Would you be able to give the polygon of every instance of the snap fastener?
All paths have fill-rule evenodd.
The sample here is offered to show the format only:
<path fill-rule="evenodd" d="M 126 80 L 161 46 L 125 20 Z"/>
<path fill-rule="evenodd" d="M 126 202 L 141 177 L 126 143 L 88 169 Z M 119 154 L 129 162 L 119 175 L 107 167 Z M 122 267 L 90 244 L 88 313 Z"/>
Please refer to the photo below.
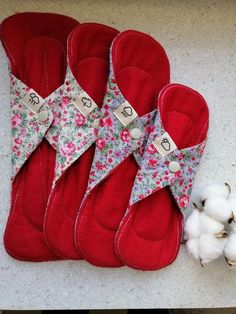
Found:
<path fill-rule="evenodd" d="M 175 173 L 179 171 L 180 169 L 180 164 L 178 162 L 174 161 L 170 162 L 168 167 L 170 172 Z"/>
<path fill-rule="evenodd" d="M 42 122 L 44 122 L 48 120 L 48 112 L 46 111 L 42 111 L 38 113 L 38 119 Z"/>
<path fill-rule="evenodd" d="M 91 126 L 92 124 L 92 127 L 97 128 L 99 127 L 100 119 L 96 119 L 92 122 Z"/>
<path fill-rule="evenodd" d="M 134 139 L 139 139 L 141 137 L 142 133 L 140 129 L 136 128 L 135 128 L 131 130 L 131 137 Z"/>

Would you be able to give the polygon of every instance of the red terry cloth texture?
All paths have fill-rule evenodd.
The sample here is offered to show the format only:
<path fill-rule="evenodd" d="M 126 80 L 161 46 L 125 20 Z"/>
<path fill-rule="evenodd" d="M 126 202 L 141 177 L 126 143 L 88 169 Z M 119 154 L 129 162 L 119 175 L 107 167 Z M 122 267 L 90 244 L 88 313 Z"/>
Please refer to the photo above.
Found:
<path fill-rule="evenodd" d="M 7 55 L 10 61 L 11 71 L 14 76 L 33 89 L 42 97 L 46 97 L 63 84 L 66 71 L 66 55 L 67 39 L 69 34 L 74 27 L 78 25 L 77 21 L 69 17 L 57 14 L 45 13 L 32 13 L 28 12 L 13 15 L 4 20 L 1 25 L 1 39 Z M 47 141 L 44 139 L 29 157 L 14 179 L 12 186 L 12 193 L 11 208 L 4 236 L 4 242 L 7 252 L 13 257 L 20 260 L 35 261 L 45 261 L 59 259 L 46 244 L 43 233 L 43 222 L 45 210 L 50 192 L 54 174 L 55 156 L 55 151 Z"/>
<path fill-rule="evenodd" d="M 117 254 L 124 264 L 137 269 L 146 270 L 156 270 L 165 267 L 175 260 L 179 251 L 181 241 L 183 221 L 183 216 L 174 199 L 173 195 L 168 186 L 159 190 L 155 190 L 145 198 L 135 203 L 129 207 L 117 233 L 115 245 Z M 203 97 L 191 88 L 178 84 L 169 84 L 161 91 L 157 105 L 160 112 L 161 123 L 174 141 L 179 150 L 197 145 L 202 143 L 206 140 L 208 129 L 209 113 L 207 105 Z"/>
<path fill-rule="evenodd" d="M 48 243 L 55 252 L 60 256 L 64 258 L 77 260 L 81 258 L 75 247 L 74 238 L 74 229 L 76 217 L 84 195 L 87 186 L 89 173 L 94 154 L 95 144 L 91 145 L 62 175 L 58 180 L 51 194 L 46 213 L 44 227 L 44 233 Z M 109 52 L 110 46 L 113 40 L 117 35 L 118 31 L 110 27 L 95 23 L 86 23 L 81 25 L 72 32 L 68 40 L 68 62 L 71 70 L 80 87 L 92 98 L 99 107 L 102 105 L 109 72 Z"/>
<path fill-rule="evenodd" d="M 123 264 L 116 255 L 114 245 L 115 235 L 119 225 L 127 208 L 133 183 L 138 169 L 138 165 L 132 154 L 131 154 L 116 167 L 97 185 L 87 194 L 79 211 L 75 233 L 77 247 L 84 259 L 97 266 L 108 267 L 121 267 Z M 140 117 L 152 111 L 156 108 L 156 102 L 160 91 L 169 81 L 170 73 L 169 62 L 165 52 L 160 44 L 147 34 L 135 31 L 129 30 L 121 33 L 117 36 L 112 45 L 110 62 L 112 62 L 116 84 L 124 97 L 132 106 Z M 109 102 L 105 105 L 109 106 Z"/>

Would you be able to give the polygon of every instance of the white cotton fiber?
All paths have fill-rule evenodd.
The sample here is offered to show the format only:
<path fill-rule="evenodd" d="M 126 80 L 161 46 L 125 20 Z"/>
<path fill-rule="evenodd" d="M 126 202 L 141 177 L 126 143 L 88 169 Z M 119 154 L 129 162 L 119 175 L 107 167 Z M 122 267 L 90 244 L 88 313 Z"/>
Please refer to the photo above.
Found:
<path fill-rule="evenodd" d="M 212 261 L 225 254 L 227 260 L 230 265 L 236 265 L 236 194 L 231 192 L 231 187 L 227 184 L 213 184 L 206 187 L 200 196 L 200 202 L 201 206 L 194 205 L 195 208 L 185 223 L 184 232 L 184 238 L 186 241 L 186 245 L 189 255 L 200 262 L 203 265 Z M 230 233 L 230 237 L 228 237 L 228 233 Z"/>
<path fill-rule="evenodd" d="M 211 197 L 207 199 L 206 200 L 203 209 L 206 214 L 212 218 L 217 220 L 221 222 L 226 222 L 231 218 L 233 213 L 232 212 L 230 204 L 229 204 L 228 200 L 218 196 L 214 196 L 216 197 Z"/>
<path fill-rule="evenodd" d="M 199 261 L 200 260 L 199 249 L 199 238 L 191 238 L 193 239 L 189 239 L 186 243 L 186 245 L 189 255 L 191 256 L 197 260 Z"/>
<path fill-rule="evenodd" d="M 228 264 L 232 266 L 236 265 L 236 233 L 234 232 L 229 235 L 228 240 L 224 249 L 224 254 L 227 260 Z"/>
<path fill-rule="evenodd" d="M 234 217 L 235 223 L 236 221 L 236 193 L 234 192 L 235 193 L 231 193 L 228 199 L 230 209 L 232 210 Z"/>
<path fill-rule="evenodd" d="M 194 209 L 188 218 L 185 223 L 184 232 L 184 238 L 185 240 L 198 237 L 200 236 L 200 230 L 199 221 L 200 213 L 198 209 Z"/>
<path fill-rule="evenodd" d="M 212 184 L 205 187 L 204 190 L 201 191 L 200 196 L 201 201 L 204 201 L 209 198 L 214 197 L 221 197 L 225 199 L 228 197 L 229 193 L 229 188 L 227 184 Z"/>
<path fill-rule="evenodd" d="M 207 215 L 206 214 L 205 212 L 201 212 L 200 215 L 200 228 L 201 234 L 208 234 L 217 235 L 223 232 L 224 228 L 224 225 L 220 222 L 219 222 L 212 218 Z"/>
<path fill-rule="evenodd" d="M 226 229 L 228 229 L 232 232 L 236 232 L 236 222 L 234 221 L 232 221 L 229 225 L 228 223 L 228 228 Z"/>
<path fill-rule="evenodd" d="M 208 234 L 204 234 L 200 236 L 199 243 L 199 252 L 200 258 L 202 265 L 211 262 L 211 261 L 216 259 L 222 255 L 224 250 L 224 248 L 227 242 L 227 238 L 217 238 L 213 235 Z"/>

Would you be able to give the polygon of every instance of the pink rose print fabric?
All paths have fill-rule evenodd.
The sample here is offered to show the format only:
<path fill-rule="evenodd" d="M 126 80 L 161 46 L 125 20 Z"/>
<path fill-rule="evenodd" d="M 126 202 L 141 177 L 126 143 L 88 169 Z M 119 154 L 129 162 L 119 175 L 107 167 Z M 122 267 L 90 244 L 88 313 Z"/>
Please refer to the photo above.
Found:
<path fill-rule="evenodd" d="M 65 87 L 63 91 L 61 107 L 61 131 L 59 135 L 56 159 L 56 166 L 54 184 L 59 179 L 64 172 L 69 167 L 96 141 L 97 135 L 97 127 L 94 126 L 94 121 L 100 118 L 100 110 L 98 107 L 85 117 L 83 114 L 82 115 L 75 105 L 75 97 L 76 97 L 84 92 L 83 90 L 77 82 L 68 66 L 65 82 Z M 103 143 L 100 144 L 102 148 Z"/>
<path fill-rule="evenodd" d="M 14 178 L 25 162 L 30 155 L 40 143 L 44 137 L 47 139 L 54 149 L 56 149 L 58 137 L 60 130 L 60 110 L 61 98 L 63 91 L 63 85 L 46 98 L 45 98 L 42 106 L 38 111 L 46 111 L 48 115 L 48 119 L 42 123 L 38 117 L 38 113 L 33 113 L 22 101 L 24 97 L 30 89 L 28 86 L 11 74 L 10 86 L 12 121 L 12 163 L 13 167 L 12 180 Z"/>
<path fill-rule="evenodd" d="M 88 193 L 116 167 L 126 158 L 133 153 L 136 160 L 140 165 L 144 150 L 143 146 L 147 140 L 148 132 L 150 132 L 152 124 L 153 124 L 156 111 L 147 114 L 142 117 L 138 117 L 131 122 L 128 126 L 124 127 L 112 112 L 121 105 L 125 100 L 116 83 L 113 72 L 112 64 L 111 64 L 109 80 L 103 106 L 101 110 L 101 115 L 96 144 L 96 151 L 91 169 L 87 191 L 84 200 Z M 142 135 L 137 141 L 131 137 L 131 131 L 133 128 L 137 128 L 142 131 Z"/>
<path fill-rule="evenodd" d="M 153 129 L 149 136 L 142 159 L 141 166 L 137 174 L 131 194 L 130 205 L 132 205 L 168 185 L 176 201 L 184 216 L 188 214 L 187 210 L 195 176 L 205 145 L 205 141 L 198 145 L 180 150 L 177 149 L 164 158 L 160 155 L 153 144 L 153 141 L 166 132 L 163 128 L 159 113 L 157 112 Z M 175 173 L 170 172 L 168 168 L 169 163 L 176 160 L 180 165 L 180 170 Z"/>

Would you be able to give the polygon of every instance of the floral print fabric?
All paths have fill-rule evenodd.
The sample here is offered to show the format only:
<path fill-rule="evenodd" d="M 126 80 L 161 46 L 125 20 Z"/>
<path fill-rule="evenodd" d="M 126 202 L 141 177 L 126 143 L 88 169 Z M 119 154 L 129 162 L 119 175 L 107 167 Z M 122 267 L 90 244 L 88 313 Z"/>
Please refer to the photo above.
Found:
<path fill-rule="evenodd" d="M 163 159 L 153 144 L 154 139 L 161 136 L 165 132 L 162 126 L 159 114 L 156 110 L 141 117 L 134 119 L 128 126 L 124 127 L 113 113 L 125 100 L 117 85 L 111 64 L 105 99 L 102 109 L 96 108 L 86 117 L 80 113 L 75 104 L 75 97 L 83 92 L 68 66 L 65 83 L 45 99 L 40 110 L 48 111 L 48 120 L 42 123 L 35 114 L 25 106 L 22 100 L 30 88 L 11 74 L 11 98 L 12 120 L 12 151 L 13 179 L 30 155 L 45 137 L 57 152 L 56 161 L 56 169 L 54 183 L 58 180 L 67 168 L 76 160 L 96 141 L 96 150 L 90 173 L 86 195 L 125 159 L 133 153 L 140 167 L 136 177 L 130 200 L 130 206 L 164 187 L 169 186 L 178 205 L 184 214 L 186 213 L 197 167 L 204 149 L 205 143 L 181 150 L 177 149 Z M 179 172 L 171 173 L 167 167 L 171 161 L 178 161 L 181 168 Z M 142 131 L 142 136 L 138 139 L 133 139 L 130 132 L 134 127 Z M 99 119 L 99 128 L 93 123 Z"/>
<path fill-rule="evenodd" d="M 45 137 L 55 150 L 57 148 L 56 163 L 56 174 L 54 182 L 60 177 L 65 170 L 95 142 L 97 133 L 97 128 L 93 126 L 93 122 L 101 116 L 98 107 L 86 117 L 80 113 L 74 104 L 75 96 L 83 92 L 73 75 L 68 66 L 65 83 L 45 99 L 40 110 L 47 111 L 48 115 L 47 121 L 41 122 L 38 118 L 37 113 L 33 113 L 24 103 L 22 100 L 30 88 L 11 74 L 11 89 L 12 129 L 12 149 L 13 179 L 30 155 Z"/>
<path fill-rule="evenodd" d="M 94 158 L 90 173 L 87 191 L 86 194 L 88 193 L 117 167 L 122 161 L 133 153 L 138 163 L 141 163 L 142 155 L 144 150 L 142 145 L 147 141 L 147 135 L 151 130 L 156 110 L 140 118 L 138 117 L 131 122 L 127 127 L 123 126 L 119 120 L 115 116 L 113 112 L 116 109 L 126 100 L 120 91 L 115 80 L 112 64 L 111 65 L 109 78 L 103 106 L 101 110 L 101 115 L 96 144 L 96 149 Z M 142 131 L 142 135 L 137 141 L 131 137 L 131 131 L 133 128 L 137 128 Z"/>
<path fill-rule="evenodd" d="M 187 208 L 189 201 L 194 179 L 199 162 L 205 146 L 205 142 L 195 146 L 180 150 L 177 149 L 164 158 L 160 155 L 153 144 L 154 140 L 164 134 L 165 130 L 163 129 L 159 113 L 157 112 L 153 130 L 149 136 L 145 151 L 143 155 L 141 167 L 137 174 L 132 191 L 130 202 L 130 206 L 155 192 L 167 186 L 169 186 L 177 204 L 185 217 L 187 214 Z M 180 165 L 180 170 L 175 173 L 170 172 L 168 168 L 169 163 L 176 160 Z"/>
<path fill-rule="evenodd" d="M 22 101 L 24 97 L 30 89 L 28 86 L 11 74 L 10 87 L 12 122 L 12 163 L 13 167 L 12 180 L 14 178 L 30 155 L 37 147 L 45 136 L 54 149 L 55 149 L 60 128 L 59 124 L 60 120 L 60 104 L 63 86 L 60 87 L 54 92 L 46 98 L 45 98 L 42 106 L 38 111 L 47 111 L 48 117 L 47 121 L 41 122 L 38 118 L 38 114 L 33 112 L 25 106 L 24 102 Z"/>
<path fill-rule="evenodd" d="M 65 86 L 61 100 L 61 131 L 59 135 L 58 142 L 56 160 L 56 166 L 54 184 L 61 177 L 64 172 L 73 163 L 96 141 L 97 135 L 97 128 L 94 124 L 100 117 L 100 109 L 97 107 L 89 114 L 86 117 L 82 114 L 80 112 L 75 105 L 75 98 L 84 92 L 74 77 L 69 67 L 68 66 L 65 82 Z"/>

